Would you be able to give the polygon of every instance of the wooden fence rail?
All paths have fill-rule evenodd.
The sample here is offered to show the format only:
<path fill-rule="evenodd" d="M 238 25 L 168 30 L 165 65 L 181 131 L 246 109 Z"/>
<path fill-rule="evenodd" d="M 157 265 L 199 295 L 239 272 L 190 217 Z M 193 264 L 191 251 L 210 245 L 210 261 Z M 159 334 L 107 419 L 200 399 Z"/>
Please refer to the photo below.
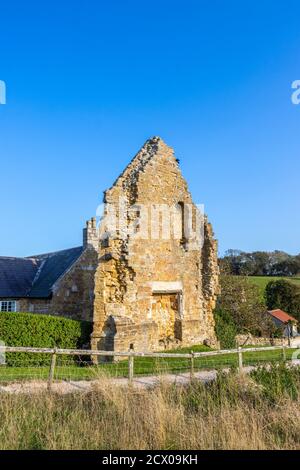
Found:
<path fill-rule="evenodd" d="M 180 353 L 147 352 L 138 352 L 131 349 L 127 352 L 110 351 L 100 350 L 63 349 L 55 348 L 36 348 L 32 347 L 0 346 L 0 353 L 11 352 L 39 353 L 63 355 L 94 356 L 108 356 L 127 357 L 131 355 L 135 357 L 171 358 L 185 358 L 189 359 L 193 358 L 215 356 L 227 354 L 239 353 L 240 349 L 244 353 L 249 352 L 253 352 L 277 350 L 283 350 L 283 346 L 277 345 L 279 346 L 254 347 L 244 348 L 237 348 L 222 350 L 206 351 L 202 352 Z M 294 346 L 284 346 L 284 350 L 293 349 L 298 349 Z"/>
<path fill-rule="evenodd" d="M 38 348 L 32 347 L 6 346 L 0 345 L 0 353 L 22 353 L 45 354 L 51 355 L 51 360 L 48 379 L 48 390 L 51 390 L 55 375 L 56 360 L 58 355 L 83 356 L 121 357 L 128 358 L 128 375 L 129 383 L 132 383 L 134 375 L 134 358 L 142 357 L 149 358 L 168 358 L 189 359 L 190 367 L 190 378 L 193 379 L 195 374 L 195 359 L 199 358 L 224 355 L 233 354 L 237 354 L 238 366 L 239 372 L 243 371 L 243 353 L 282 350 L 282 360 L 286 362 L 286 352 L 290 349 L 298 349 L 292 346 L 274 346 L 241 348 L 241 347 L 232 349 L 197 352 L 191 351 L 190 353 L 158 352 L 139 352 L 131 349 L 127 352 L 96 350 L 63 349 L 55 348 Z"/>

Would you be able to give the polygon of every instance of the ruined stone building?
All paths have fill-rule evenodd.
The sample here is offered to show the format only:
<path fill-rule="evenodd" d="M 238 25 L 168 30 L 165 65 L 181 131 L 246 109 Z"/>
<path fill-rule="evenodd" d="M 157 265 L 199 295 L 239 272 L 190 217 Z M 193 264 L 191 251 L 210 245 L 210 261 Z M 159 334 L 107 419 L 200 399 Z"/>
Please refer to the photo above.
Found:
<path fill-rule="evenodd" d="M 132 346 L 137 350 L 157 350 L 172 347 L 176 345 L 215 344 L 213 311 L 218 290 L 217 244 L 213 236 L 212 228 L 198 206 L 194 204 L 173 152 L 160 138 L 156 137 L 147 141 L 113 185 L 104 194 L 104 214 L 98 226 L 94 218 L 87 222 L 82 247 L 28 258 L 12 258 L 0 257 L 0 310 L 30 311 L 38 313 L 48 313 L 93 321 L 93 331 L 91 339 L 91 348 L 100 349 L 126 351 Z"/>

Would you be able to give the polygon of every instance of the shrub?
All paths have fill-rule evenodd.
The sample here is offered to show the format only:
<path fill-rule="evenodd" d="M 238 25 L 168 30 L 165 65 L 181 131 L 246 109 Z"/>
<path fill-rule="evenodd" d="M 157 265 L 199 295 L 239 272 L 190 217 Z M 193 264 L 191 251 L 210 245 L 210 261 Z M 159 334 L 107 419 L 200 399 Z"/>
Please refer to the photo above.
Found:
<path fill-rule="evenodd" d="M 89 339 L 92 323 L 47 315 L 43 315 L 28 313 L 1 312 L 0 317 L 0 340 L 4 342 L 6 346 L 16 346 L 46 348 L 53 348 L 80 349 L 89 344 Z M 28 365 L 28 363 L 35 365 L 42 365 L 49 364 L 49 354 L 21 353 L 6 353 L 6 365 Z M 65 360 L 68 359 L 64 356 Z"/>
<path fill-rule="evenodd" d="M 220 342 L 220 346 L 225 349 L 234 348 L 236 345 L 235 337 L 237 334 L 237 329 L 231 315 L 226 311 L 221 309 L 217 309 L 214 313 L 215 323 L 215 330 L 217 338 Z"/>
<path fill-rule="evenodd" d="M 284 363 L 280 365 L 273 365 L 269 368 L 261 367 L 251 372 L 251 376 L 257 383 L 263 387 L 263 393 L 265 398 L 269 400 L 273 404 L 278 404 L 280 399 L 284 399 L 288 396 L 294 400 L 298 400 L 299 396 L 300 372 L 299 367 L 288 368 Z"/>

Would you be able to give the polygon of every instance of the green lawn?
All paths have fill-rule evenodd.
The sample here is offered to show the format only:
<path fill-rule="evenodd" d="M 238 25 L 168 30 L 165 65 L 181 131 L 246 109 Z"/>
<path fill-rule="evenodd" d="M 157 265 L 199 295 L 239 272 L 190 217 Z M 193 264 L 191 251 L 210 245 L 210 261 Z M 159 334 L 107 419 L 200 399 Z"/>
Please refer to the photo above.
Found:
<path fill-rule="evenodd" d="M 284 279 L 282 280 L 287 280 L 296 284 L 300 286 L 300 278 L 298 277 L 284 277 L 264 276 L 249 276 L 249 280 L 255 284 L 259 287 L 261 292 L 261 296 L 263 297 L 266 286 L 270 281 Z"/>
<path fill-rule="evenodd" d="M 55 372 L 55 379 L 60 380 L 91 380 L 101 376 L 102 373 L 115 377 L 128 377 L 128 360 L 122 360 L 115 363 L 104 363 L 97 365 L 83 365 L 79 366 L 72 364 L 57 364 Z M 158 358 L 140 357 L 134 359 L 134 375 L 155 375 L 161 373 L 181 373 L 190 371 L 190 359 L 180 358 Z M 0 366 L 0 384 L 11 381 L 47 379 L 49 372 L 49 367 L 34 367 L 30 366 L 26 367 L 20 365 L 19 367 Z M 238 367 L 238 356 L 234 353 L 229 354 L 195 358 L 194 363 L 195 371 L 200 370 L 218 369 L 228 367 Z M 281 349 L 274 351 L 243 352 L 243 359 L 244 365 L 252 365 L 263 364 L 267 362 L 279 362 L 283 360 Z M 210 349 L 202 345 L 191 348 L 183 348 L 171 352 L 189 352 L 192 348 L 195 353 L 209 350 Z M 291 360 L 293 350 L 286 350 L 286 358 Z"/>

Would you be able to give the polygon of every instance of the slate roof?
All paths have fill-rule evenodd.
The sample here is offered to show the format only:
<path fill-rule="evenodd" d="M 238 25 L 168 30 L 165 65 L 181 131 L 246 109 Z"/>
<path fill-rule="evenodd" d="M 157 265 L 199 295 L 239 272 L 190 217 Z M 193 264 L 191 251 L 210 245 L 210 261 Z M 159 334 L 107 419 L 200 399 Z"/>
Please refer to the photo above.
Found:
<path fill-rule="evenodd" d="M 29 291 L 35 278 L 39 263 L 34 259 L 18 258 L 4 257 L 0 257 L 0 297 L 25 297 Z"/>
<path fill-rule="evenodd" d="M 270 315 L 284 323 L 286 323 L 290 321 L 295 322 L 297 322 L 297 320 L 293 317 L 285 312 L 279 309 L 276 309 L 274 310 L 267 311 Z"/>
<path fill-rule="evenodd" d="M 51 253 L 24 258 L 0 257 L 0 297 L 5 298 L 47 298 L 51 296 L 53 286 L 58 279 L 70 268 L 79 257 L 83 250 L 83 246 Z"/>

